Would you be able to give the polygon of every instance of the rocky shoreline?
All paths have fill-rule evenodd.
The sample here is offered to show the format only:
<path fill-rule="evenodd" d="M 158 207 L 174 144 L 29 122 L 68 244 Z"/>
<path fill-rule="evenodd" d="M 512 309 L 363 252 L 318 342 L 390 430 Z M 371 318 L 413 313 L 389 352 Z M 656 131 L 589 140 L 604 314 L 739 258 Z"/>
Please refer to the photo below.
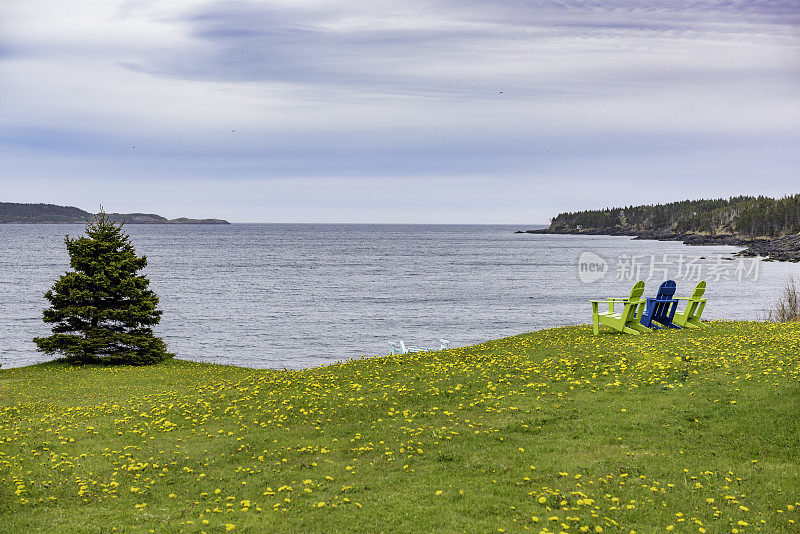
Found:
<path fill-rule="evenodd" d="M 724 245 L 744 247 L 737 255 L 744 256 L 759 256 L 764 257 L 769 261 L 779 261 L 800 262 L 800 234 L 786 236 L 775 238 L 749 238 L 726 234 L 714 235 L 709 235 L 690 233 L 681 234 L 666 232 L 624 230 L 618 229 L 554 230 L 548 229 L 520 230 L 514 233 L 581 235 L 597 235 L 628 236 L 636 239 L 666 241 L 680 241 L 687 245 Z"/>

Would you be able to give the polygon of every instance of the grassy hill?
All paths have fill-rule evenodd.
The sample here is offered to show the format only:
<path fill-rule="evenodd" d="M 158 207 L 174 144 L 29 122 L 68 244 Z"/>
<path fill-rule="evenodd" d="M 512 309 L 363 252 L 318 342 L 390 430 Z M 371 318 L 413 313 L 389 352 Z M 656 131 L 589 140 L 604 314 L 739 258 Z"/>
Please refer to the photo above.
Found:
<path fill-rule="evenodd" d="M 301 371 L 257 370 L 175 361 L 148 368 L 72 368 L 58 362 L 0 371 L 0 532 L 521 532 L 799 532 L 800 523 L 800 324 L 716 323 L 702 331 L 663 331 L 637 337 L 606 334 L 593 338 L 590 326 L 552 329 L 442 352 L 365 359 Z"/>

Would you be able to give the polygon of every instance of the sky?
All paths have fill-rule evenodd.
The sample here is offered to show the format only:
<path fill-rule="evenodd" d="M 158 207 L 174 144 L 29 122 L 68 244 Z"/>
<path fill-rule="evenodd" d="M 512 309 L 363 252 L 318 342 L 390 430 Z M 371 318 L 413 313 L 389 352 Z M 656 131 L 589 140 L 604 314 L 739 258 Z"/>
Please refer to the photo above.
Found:
<path fill-rule="evenodd" d="M 646 0 L 642 1 L 400 0 L 161 1 L 157 0 L 0 0 L 0 201 L 50 203 L 119 212 L 149 212 L 171 217 L 217 217 L 236 222 L 496 223 L 520 225 L 546 223 L 558 212 L 746 194 L 780 196 L 800 191 L 800 0 Z"/>

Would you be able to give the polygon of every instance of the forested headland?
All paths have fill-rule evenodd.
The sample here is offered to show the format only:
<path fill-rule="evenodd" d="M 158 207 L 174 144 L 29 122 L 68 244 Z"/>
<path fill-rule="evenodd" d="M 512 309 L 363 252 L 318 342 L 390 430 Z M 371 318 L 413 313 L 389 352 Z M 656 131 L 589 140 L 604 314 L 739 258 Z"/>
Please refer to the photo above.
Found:
<path fill-rule="evenodd" d="M 689 244 L 727 244 L 747 247 L 745 254 L 762 255 L 778 260 L 800 261 L 800 193 L 776 199 L 763 196 L 739 196 L 726 199 L 711 199 L 689 200 L 657 205 L 630 206 L 561 213 L 552 219 L 549 229 L 528 231 L 527 233 L 552 233 L 608 235 L 629 235 L 644 239 L 681 240 Z"/>
<path fill-rule="evenodd" d="M 20 203 L 0 202 L 0 223 L 17 224 L 83 224 L 92 219 L 93 214 L 72 206 L 63 206 L 51 204 L 35 203 Z M 226 221 L 221 219 L 194 219 L 186 218 L 168 219 L 160 215 L 141 213 L 107 213 L 109 219 L 115 222 L 133 224 L 230 224 Z"/>

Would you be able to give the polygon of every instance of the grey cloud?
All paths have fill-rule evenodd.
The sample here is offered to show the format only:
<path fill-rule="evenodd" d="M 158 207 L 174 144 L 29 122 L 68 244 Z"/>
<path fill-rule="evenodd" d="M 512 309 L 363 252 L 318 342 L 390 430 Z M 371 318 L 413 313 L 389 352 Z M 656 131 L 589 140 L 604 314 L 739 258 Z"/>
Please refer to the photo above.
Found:
<path fill-rule="evenodd" d="M 536 2 L 440 2 L 419 15 L 441 23 L 430 28 L 360 27 L 354 31 L 335 29 L 330 25 L 354 14 L 346 8 L 299 9 L 277 8 L 254 2 L 212 2 L 185 14 L 181 20 L 199 45 L 179 50 L 159 50 L 137 62 L 124 63 L 127 68 L 167 77 L 230 82 L 283 82 L 328 91 L 401 94 L 455 98 L 494 98 L 498 89 L 513 97 L 547 99 L 556 91 L 569 95 L 615 93 L 614 83 L 627 79 L 641 67 L 635 63 L 641 48 L 654 47 L 647 42 L 654 37 L 664 40 L 661 53 L 668 53 L 670 44 L 703 47 L 694 41 L 715 40 L 732 48 L 740 35 L 765 31 L 755 23 L 766 24 L 779 20 L 785 25 L 796 19 L 798 9 L 789 2 L 773 2 L 756 6 L 749 2 L 643 2 L 632 8 L 630 2 Z M 686 80 L 686 70 L 698 73 L 698 81 L 708 78 L 709 71 L 736 74 L 736 66 L 704 64 L 693 68 L 686 51 L 679 52 L 684 65 L 662 65 L 657 77 L 649 78 L 649 69 L 640 69 L 637 83 L 664 84 L 672 74 L 678 84 Z M 576 47 L 576 54 L 597 58 L 596 68 L 578 66 L 552 74 L 545 67 L 547 60 L 565 55 L 564 45 Z M 521 71 L 496 75 L 478 75 L 482 62 L 499 63 L 522 62 Z M 380 16 L 381 4 L 374 4 L 371 15 Z M 587 39 L 596 39 L 590 50 L 583 42 Z M 597 54 L 614 54 L 613 60 Z"/>
<path fill-rule="evenodd" d="M 171 51 L 162 50 L 141 64 L 128 64 L 129 68 L 162 75 L 200 79 L 238 81 L 275 81 L 359 89 L 364 92 L 463 92 L 465 86 L 419 76 L 398 74 L 397 69 L 409 70 L 415 61 L 424 62 L 426 53 L 441 53 L 441 49 L 467 45 L 470 38 L 489 38 L 489 34 L 480 35 L 476 32 L 397 30 L 343 32 L 331 30 L 319 25 L 323 18 L 319 12 L 308 13 L 291 10 L 274 11 L 266 7 L 249 4 L 224 5 L 212 4 L 186 18 L 192 36 L 211 45 L 210 49 L 201 45 L 197 50 Z"/>
<path fill-rule="evenodd" d="M 710 137 L 699 133 L 686 133 L 610 131 L 601 136 L 588 132 L 547 133 L 531 136 L 515 130 L 489 136 L 480 131 L 438 136 L 433 134 L 412 136 L 387 132 L 378 137 L 364 132 L 345 132 L 330 134 L 316 132 L 264 134 L 241 142 L 212 140 L 187 141 L 121 133 L 98 135 L 55 128 L 47 129 L 21 128 L 11 132 L 0 131 L 0 146 L 15 153 L 46 153 L 52 158 L 76 156 L 112 162 L 119 169 L 169 169 L 178 176 L 213 176 L 222 181 L 251 177 L 265 178 L 282 176 L 315 177 L 460 176 L 521 174 L 557 169 L 571 162 L 636 158 L 694 157 L 720 150 L 735 150 L 743 154 L 771 149 L 790 152 L 800 144 L 800 135 L 757 134 L 735 134 Z"/>
<path fill-rule="evenodd" d="M 571 25 L 591 24 L 598 21 L 623 27 L 630 26 L 648 28 L 647 24 L 642 25 L 642 19 L 659 17 L 665 21 L 653 27 L 660 28 L 672 20 L 671 26 L 676 27 L 682 23 L 705 20 L 713 21 L 770 22 L 778 24 L 797 24 L 800 17 L 800 4 L 795 0 L 756 1 L 748 0 L 643 0 L 636 1 L 624 0 L 605 0 L 601 2 L 589 0 L 574 0 L 531 2 L 526 0 L 502 0 L 491 2 L 483 2 L 479 0 L 440 0 L 439 4 L 455 12 L 462 11 L 478 15 L 483 19 L 530 23 L 551 17 L 555 19 L 562 17 L 565 23 Z"/>

